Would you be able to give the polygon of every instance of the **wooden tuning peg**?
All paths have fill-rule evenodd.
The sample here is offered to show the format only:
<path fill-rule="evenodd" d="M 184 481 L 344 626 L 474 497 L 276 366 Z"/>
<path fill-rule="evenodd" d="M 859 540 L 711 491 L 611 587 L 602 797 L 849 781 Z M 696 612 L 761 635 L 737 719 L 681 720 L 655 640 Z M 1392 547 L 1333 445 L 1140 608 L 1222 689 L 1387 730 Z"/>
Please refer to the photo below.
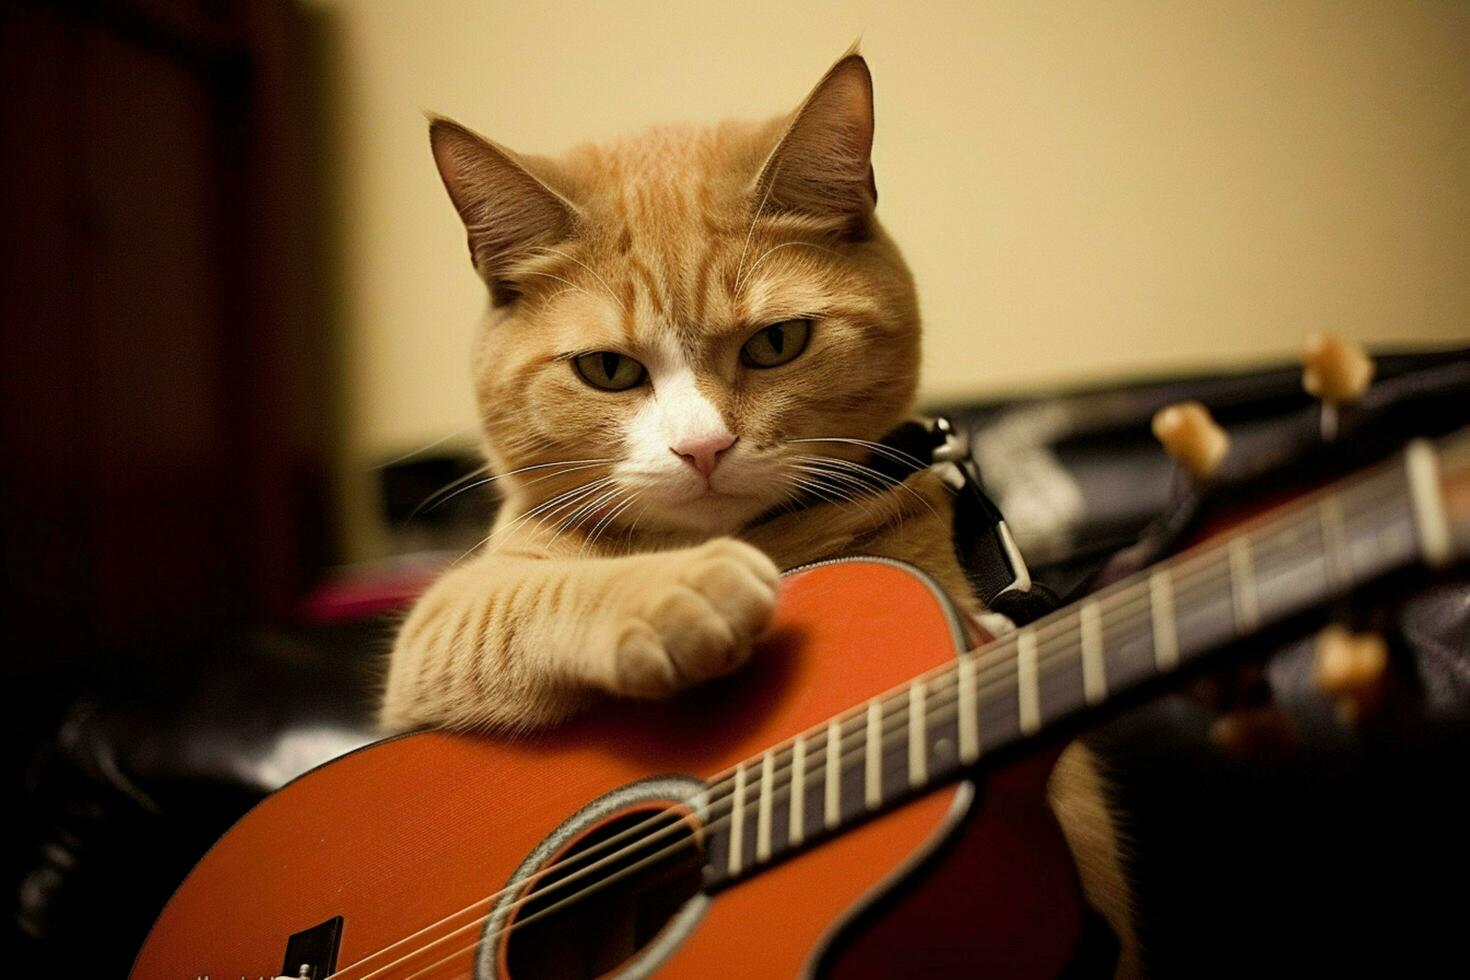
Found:
<path fill-rule="evenodd" d="M 1303 388 L 1322 402 L 1322 434 L 1325 441 L 1333 441 L 1338 427 L 1338 406 L 1357 401 L 1368 388 L 1375 373 L 1375 363 L 1360 345 L 1331 333 L 1314 333 L 1307 337 L 1301 349 L 1302 377 Z"/>
<path fill-rule="evenodd" d="M 1342 627 L 1334 625 L 1326 628 L 1317 637 L 1314 674 L 1318 688 L 1334 699 L 1339 719 L 1353 727 L 1366 709 L 1371 709 L 1381 696 L 1388 660 L 1388 649 L 1383 637 L 1375 633 L 1354 634 Z"/>
<path fill-rule="evenodd" d="M 1156 413 L 1152 420 L 1152 431 L 1169 455 L 1197 478 L 1208 479 L 1214 475 L 1229 448 L 1229 436 L 1215 421 L 1205 406 L 1198 402 L 1188 401 L 1168 406 Z"/>
<path fill-rule="evenodd" d="M 1302 385 L 1308 393 L 1324 401 L 1340 404 L 1357 401 L 1369 387 L 1375 372 L 1375 363 L 1360 345 L 1334 334 L 1320 332 L 1309 335 L 1302 346 L 1301 361 L 1303 368 Z"/>

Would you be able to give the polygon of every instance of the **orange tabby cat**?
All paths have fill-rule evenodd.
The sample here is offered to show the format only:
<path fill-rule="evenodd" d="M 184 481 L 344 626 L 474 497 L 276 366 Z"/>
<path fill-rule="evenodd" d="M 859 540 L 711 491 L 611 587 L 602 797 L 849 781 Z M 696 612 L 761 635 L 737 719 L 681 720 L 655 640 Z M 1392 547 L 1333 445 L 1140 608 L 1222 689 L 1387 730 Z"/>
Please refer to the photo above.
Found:
<path fill-rule="evenodd" d="M 870 445 L 909 414 L 916 387 L 920 326 L 912 275 L 874 216 L 872 78 L 856 53 L 840 59 L 793 114 L 767 122 L 653 130 L 611 146 L 583 146 L 557 159 L 518 155 L 442 118 L 431 123 L 431 145 L 443 181 L 467 228 L 472 261 L 489 288 L 490 305 L 474 351 L 473 370 L 489 465 L 498 475 L 503 502 L 485 548 L 441 578 L 416 604 L 395 642 L 381 715 L 385 727 L 523 728 L 562 719 L 598 693 L 659 698 L 740 667 L 773 611 L 780 568 L 843 554 L 885 555 L 919 565 L 958 598 L 969 594 L 950 542 L 950 495 L 934 476 L 922 471 L 874 496 L 855 492 Z M 1126 972 L 1134 961 L 1118 852 L 1099 781 L 1084 750 L 1066 752 L 1053 780 L 1053 797 L 1091 895 L 1124 938 Z M 800 509 L 782 507 L 802 493 L 829 501 Z"/>

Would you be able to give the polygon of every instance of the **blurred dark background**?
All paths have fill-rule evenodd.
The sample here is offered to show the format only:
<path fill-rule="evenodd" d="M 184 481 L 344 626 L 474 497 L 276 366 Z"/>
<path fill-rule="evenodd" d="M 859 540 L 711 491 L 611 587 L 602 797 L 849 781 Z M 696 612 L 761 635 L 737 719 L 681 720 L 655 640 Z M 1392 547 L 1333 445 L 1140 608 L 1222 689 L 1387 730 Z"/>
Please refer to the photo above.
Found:
<path fill-rule="evenodd" d="M 331 446 L 337 421 L 329 298 L 333 274 L 324 239 L 324 149 L 316 142 L 324 99 L 315 26 L 298 5 L 282 2 L 5 3 L 0 6 L 0 222 L 4 230 L 0 321 L 5 327 L 0 373 L 0 643 L 5 802 L 23 838 L 6 848 L 8 931 L 17 929 L 14 885 L 39 848 L 66 845 L 35 795 L 48 773 L 44 747 L 80 697 L 111 681 L 197 671 L 229 655 L 234 636 L 292 619 L 302 598 L 339 556 L 330 495 Z"/>
<path fill-rule="evenodd" d="M 332 332 L 326 312 L 332 271 L 323 246 L 321 149 L 312 142 L 323 103 L 311 23 L 290 3 L 5 4 L 0 5 L 3 147 L 5 365 L 0 410 L 4 545 L 4 669 L 12 692 L 70 672 L 99 653 L 161 662 L 226 628 L 284 618 L 337 554 L 329 494 L 330 448 L 334 433 Z"/>

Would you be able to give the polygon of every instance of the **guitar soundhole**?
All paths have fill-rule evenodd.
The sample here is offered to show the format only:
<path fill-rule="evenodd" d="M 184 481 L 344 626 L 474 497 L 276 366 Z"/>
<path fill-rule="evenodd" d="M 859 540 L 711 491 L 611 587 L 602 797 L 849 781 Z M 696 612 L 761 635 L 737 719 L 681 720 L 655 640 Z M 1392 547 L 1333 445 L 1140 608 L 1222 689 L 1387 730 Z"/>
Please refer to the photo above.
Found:
<path fill-rule="evenodd" d="M 505 962 L 509 976 L 516 979 L 599 977 L 638 955 L 701 889 L 704 857 L 689 822 L 655 816 L 669 811 L 642 809 L 618 815 L 590 830 L 556 858 L 544 876 L 539 878 L 509 923 L 506 935 Z"/>

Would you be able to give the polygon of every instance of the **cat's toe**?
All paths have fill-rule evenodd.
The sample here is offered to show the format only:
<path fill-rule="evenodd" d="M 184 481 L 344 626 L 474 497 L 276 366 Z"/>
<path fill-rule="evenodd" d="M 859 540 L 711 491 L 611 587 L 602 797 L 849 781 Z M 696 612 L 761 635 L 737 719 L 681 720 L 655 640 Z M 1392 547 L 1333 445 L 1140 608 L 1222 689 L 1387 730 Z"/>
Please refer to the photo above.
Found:
<path fill-rule="evenodd" d="M 725 674 L 739 666 L 750 654 L 751 634 L 733 622 L 701 590 L 685 585 L 673 585 L 659 599 L 650 611 L 649 620 L 661 637 L 667 656 L 682 684 L 691 685 Z"/>
<path fill-rule="evenodd" d="M 756 548 L 730 539 L 719 539 L 689 550 L 668 555 L 665 560 L 648 566 L 650 576 L 636 592 L 637 600 L 614 634 L 610 674 L 605 667 L 596 671 L 594 681 L 628 697 L 658 697 L 730 673 L 748 660 L 756 640 L 772 618 L 779 586 L 779 574 L 771 560 Z"/>
<path fill-rule="evenodd" d="M 697 593 L 688 587 L 676 585 L 662 590 L 643 615 L 629 619 L 617 633 L 608 686 L 619 695 L 646 698 L 663 698 L 682 688 L 730 671 L 748 655 L 728 623 Z"/>
<path fill-rule="evenodd" d="M 624 625 L 616 641 L 611 688 L 618 693 L 631 697 L 654 698 L 667 697 L 680 687 L 680 679 L 661 637 L 651 624 L 641 619 L 631 619 Z"/>
<path fill-rule="evenodd" d="M 775 607 L 779 586 L 779 571 L 767 556 L 754 547 L 729 539 L 720 539 L 697 549 L 683 577 L 683 581 L 704 598 L 729 625 L 739 639 L 748 647 L 768 624 Z"/>

